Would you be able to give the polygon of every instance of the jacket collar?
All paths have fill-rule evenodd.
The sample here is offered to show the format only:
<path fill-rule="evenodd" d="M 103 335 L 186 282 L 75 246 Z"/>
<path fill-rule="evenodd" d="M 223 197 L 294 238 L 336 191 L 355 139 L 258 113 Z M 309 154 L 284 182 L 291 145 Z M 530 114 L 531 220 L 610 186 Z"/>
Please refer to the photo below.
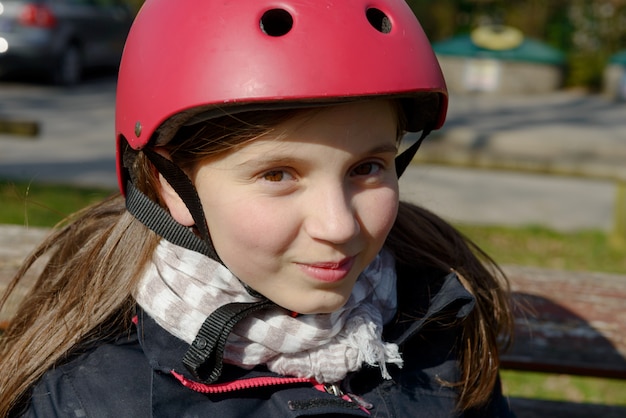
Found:
<path fill-rule="evenodd" d="M 431 294 L 430 301 L 427 311 L 423 316 L 419 316 L 401 335 L 394 340 L 396 344 L 401 345 L 418 333 L 424 326 L 428 322 L 434 318 L 439 318 L 443 316 L 449 317 L 451 315 L 457 319 L 461 319 L 467 317 L 475 307 L 475 299 L 460 282 L 456 273 L 451 272 L 444 277 L 440 289 Z"/>

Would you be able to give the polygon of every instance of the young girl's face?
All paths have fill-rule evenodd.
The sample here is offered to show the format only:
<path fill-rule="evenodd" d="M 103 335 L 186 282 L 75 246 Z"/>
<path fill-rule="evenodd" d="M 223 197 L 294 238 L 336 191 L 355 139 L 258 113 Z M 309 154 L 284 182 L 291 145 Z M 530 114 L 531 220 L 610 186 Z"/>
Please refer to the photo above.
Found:
<path fill-rule="evenodd" d="M 279 305 L 298 313 L 325 313 L 334 311 L 346 302 L 359 275 L 380 250 L 395 220 L 398 204 L 398 186 L 394 163 L 397 137 L 397 116 L 391 102 L 380 100 L 333 106 L 292 119 L 279 125 L 270 133 L 219 159 L 203 162 L 194 171 L 193 178 L 203 205 L 214 246 L 225 265 L 245 283 Z"/>

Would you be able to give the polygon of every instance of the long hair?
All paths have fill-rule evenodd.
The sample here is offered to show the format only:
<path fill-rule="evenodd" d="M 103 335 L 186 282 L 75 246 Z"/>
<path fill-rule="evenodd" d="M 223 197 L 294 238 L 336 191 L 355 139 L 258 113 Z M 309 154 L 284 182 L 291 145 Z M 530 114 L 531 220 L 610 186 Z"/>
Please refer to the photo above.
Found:
<path fill-rule="evenodd" d="M 14 277 L 0 303 L 1 310 L 10 296 L 39 259 L 47 260 L 33 287 L 22 302 L 0 342 L 0 416 L 6 416 L 17 404 L 28 401 L 29 388 L 50 368 L 65 361 L 72 353 L 95 345 L 111 336 L 130 331 L 135 305 L 132 293 L 161 238 L 126 212 L 123 195 L 118 194 L 81 211 L 62 223 L 29 256 Z M 510 318 L 506 300 L 506 283 L 496 274 L 486 269 L 475 254 L 476 250 L 454 228 L 430 213 L 416 206 L 401 203 L 398 218 L 386 243 L 400 260 L 405 259 L 412 263 L 421 262 L 444 268 L 456 268 L 464 279 L 464 284 L 477 299 L 478 308 L 465 323 L 461 356 L 462 378 L 454 383 L 460 387 L 460 408 L 468 408 L 482 404 L 487 399 L 497 377 L 497 336 L 510 330 Z M 230 152 L 272 130 L 276 125 L 300 112 L 310 112 L 316 110 L 272 110 L 221 117 L 196 126 L 182 128 L 164 148 L 176 164 L 190 172 L 197 162 Z M 158 192 L 158 174 L 143 154 L 138 152 L 130 169 L 138 187 L 152 199 L 164 206 Z"/>
<path fill-rule="evenodd" d="M 0 416 L 4 416 L 46 370 L 60 362 L 79 345 L 105 338 L 116 329 L 128 329 L 133 305 L 130 294 L 142 269 L 156 245 L 158 238 L 126 212 L 123 198 L 117 195 L 82 211 L 75 219 L 49 236 L 25 261 L 10 284 L 0 304 L 4 304 L 10 294 L 38 259 L 47 255 L 49 260 L 30 291 L 23 300 L 0 341 L 0 366 L 4 372 L 0 374 Z"/>
<path fill-rule="evenodd" d="M 457 387 L 459 391 L 458 409 L 462 410 L 480 407 L 488 401 L 498 378 L 499 366 L 499 352 L 507 348 L 512 339 L 513 323 L 509 283 L 505 275 L 493 260 L 468 238 L 463 235 L 450 224 L 428 210 L 413 204 L 401 202 L 396 222 L 386 241 L 385 246 L 393 251 L 398 265 L 438 270 L 444 273 L 455 271 L 463 286 L 476 298 L 475 308 L 462 323 L 462 335 L 459 341 L 458 353 L 461 376 L 458 382 L 440 382 L 447 386 Z"/>

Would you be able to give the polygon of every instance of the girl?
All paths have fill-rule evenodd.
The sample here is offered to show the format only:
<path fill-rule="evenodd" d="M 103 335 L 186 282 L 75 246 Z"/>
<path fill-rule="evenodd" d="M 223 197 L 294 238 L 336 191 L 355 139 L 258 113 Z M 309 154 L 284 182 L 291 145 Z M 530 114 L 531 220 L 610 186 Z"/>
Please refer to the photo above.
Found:
<path fill-rule="evenodd" d="M 122 193 L 83 211 L 54 232 L 28 259 L 13 281 L 14 287 L 39 257 L 50 257 L 1 342 L 0 414 L 18 416 L 136 417 L 237 416 L 282 417 L 313 416 L 509 416 L 498 378 L 498 346 L 509 338 L 511 326 L 507 284 L 493 263 L 446 222 L 421 208 L 398 201 L 398 180 L 424 136 L 444 123 L 447 95 L 439 66 L 418 22 L 402 0 L 282 1 L 147 0 L 129 35 L 119 73 L 116 115 L 118 174 Z M 421 139 L 397 156 L 400 138 L 406 132 L 422 132 Z"/>

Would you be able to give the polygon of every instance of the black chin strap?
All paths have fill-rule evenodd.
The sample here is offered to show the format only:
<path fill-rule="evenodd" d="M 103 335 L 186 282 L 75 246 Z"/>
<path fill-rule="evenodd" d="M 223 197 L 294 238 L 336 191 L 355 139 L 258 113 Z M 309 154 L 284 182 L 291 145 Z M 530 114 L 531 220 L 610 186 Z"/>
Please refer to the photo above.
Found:
<path fill-rule="evenodd" d="M 206 319 L 193 342 L 183 358 L 183 363 L 196 379 L 208 384 L 213 383 L 220 377 L 223 367 L 223 354 L 227 339 L 236 324 L 253 313 L 274 305 L 271 301 L 265 299 L 259 302 L 243 303 L 230 303 L 222 306 L 216 310 Z"/>
<path fill-rule="evenodd" d="M 191 229 L 184 226 L 174 220 L 168 212 L 137 189 L 133 183 L 129 181 L 126 187 L 126 206 L 128 211 L 143 224 L 154 232 L 168 241 L 174 244 L 197 252 L 219 261 L 216 253 L 213 247 L 194 233 Z"/>
<path fill-rule="evenodd" d="M 431 131 L 430 129 L 426 129 L 422 131 L 421 135 L 416 142 L 409 147 L 395 158 L 396 173 L 398 178 L 402 175 L 414 157 L 419 148 L 423 141 L 426 137 Z"/>
<path fill-rule="evenodd" d="M 194 221 L 196 227 L 202 239 L 206 241 L 214 254 L 210 257 L 221 262 L 213 248 L 213 247 L 202 205 L 196 189 L 192 182 L 183 170 L 171 161 L 148 147 L 142 150 L 158 171 L 168 182 L 186 205 Z"/>

